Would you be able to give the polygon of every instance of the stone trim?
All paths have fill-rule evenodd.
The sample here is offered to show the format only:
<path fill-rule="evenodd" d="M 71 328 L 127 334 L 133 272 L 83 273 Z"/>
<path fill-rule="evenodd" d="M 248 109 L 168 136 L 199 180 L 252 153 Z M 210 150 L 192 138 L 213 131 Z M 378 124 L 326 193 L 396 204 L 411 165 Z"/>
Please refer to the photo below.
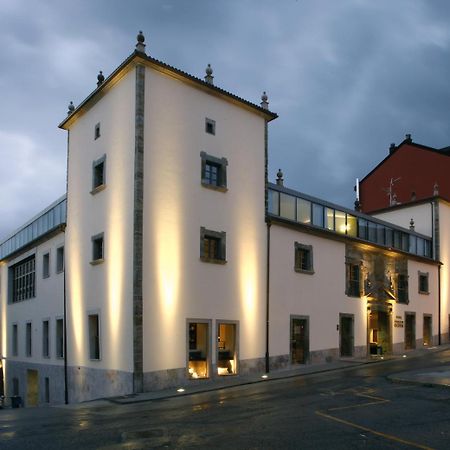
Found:
<path fill-rule="evenodd" d="M 143 208 L 144 186 L 144 117 L 145 95 L 145 66 L 139 63 L 136 68 L 135 105 L 135 127 L 134 192 L 133 219 L 133 393 L 142 392 L 143 388 L 143 292 L 142 288 L 143 268 Z"/>

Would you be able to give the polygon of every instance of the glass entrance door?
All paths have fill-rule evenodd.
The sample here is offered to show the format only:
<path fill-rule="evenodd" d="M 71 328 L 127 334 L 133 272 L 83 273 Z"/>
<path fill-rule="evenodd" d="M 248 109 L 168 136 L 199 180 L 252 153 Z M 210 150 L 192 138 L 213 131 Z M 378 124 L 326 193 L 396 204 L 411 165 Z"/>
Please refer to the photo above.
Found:
<path fill-rule="evenodd" d="M 309 354 L 309 341 L 308 318 L 291 318 L 291 344 L 290 348 L 291 356 L 291 364 L 304 364 L 307 362 Z"/>

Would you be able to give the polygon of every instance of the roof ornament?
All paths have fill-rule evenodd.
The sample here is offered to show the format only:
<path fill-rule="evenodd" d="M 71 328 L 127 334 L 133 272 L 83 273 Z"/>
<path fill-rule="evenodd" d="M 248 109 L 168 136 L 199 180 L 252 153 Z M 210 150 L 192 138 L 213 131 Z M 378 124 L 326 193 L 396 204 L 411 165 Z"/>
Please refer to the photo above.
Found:
<path fill-rule="evenodd" d="M 105 78 L 102 72 L 103 71 L 99 71 L 99 73 L 97 77 L 97 87 L 98 87 L 104 82 Z"/>
<path fill-rule="evenodd" d="M 146 44 L 144 44 L 145 40 L 145 36 L 144 36 L 142 31 L 139 31 L 139 33 L 137 36 L 136 51 L 139 52 L 146 54 L 145 53 L 145 48 Z"/>
<path fill-rule="evenodd" d="M 75 109 L 75 107 L 72 101 L 71 100 L 68 106 L 68 110 L 67 115 L 69 115 L 73 113 Z"/>
<path fill-rule="evenodd" d="M 433 196 L 438 196 L 439 194 L 439 187 L 437 182 L 436 181 L 433 187 Z"/>
<path fill-rule="evenodd" d="M 412 231 L 415 231 L 415 223 L 413 219 L 414 218 L 411 218 L 410 223 L 409 229 Z"/>
<path fill-rule="evenodd" d="M 265 90 L 261 96 L 261 100 L 262 100 L 260 104 L 263 109 L 268 109 L 268 105 L 269 105 L 268 101 L 268 97 L 266 92 Z"/>
<path fill-rule="evenodd" d="M 213 78 L 214 78 L 212 74 L 213 73 L 213 69 L 211 68 L 211 64 L 208 64 L 205 70 L 206 74 L 206 75 L 204 78 L 205 82 L 209 84 L 213 85 Z"/>
<path fill-rule="evenodd" d="M 276 184 L 279 186 L 283 186 L 284 184 L 283 173 L 280 168 L 277 173 L 277 177 Z"/>
<path fill-rule="evenodd" d="M 411 134 L 407 133 L 409 134 L 405 134 L 405 141 L 408 143 L 412 143 L 412 141 Z"/>

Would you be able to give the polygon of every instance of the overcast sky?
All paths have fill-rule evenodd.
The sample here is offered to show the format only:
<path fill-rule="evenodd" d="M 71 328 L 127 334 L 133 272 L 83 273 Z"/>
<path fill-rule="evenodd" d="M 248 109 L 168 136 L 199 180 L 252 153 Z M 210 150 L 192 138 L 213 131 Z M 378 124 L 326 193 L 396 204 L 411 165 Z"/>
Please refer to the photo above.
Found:
<path fill-rule="evenodd" d="M 147 54 L 201 78 L 208 62 L 213 66 L 215 84 L 258 104 L 262 91 L 267 90 L 271 110 L 280 114 L 269 128 L 270 177 L 273 181 L 279 167 L 283 170 L 287 186 L 349 207 L 353 206 L 355 177 L 361 178 L 386 156 L 390 142 L 400 143 L 408 132 L 415 142 L 439 148 L 450 145 L 450 1 L 445 0 L 53 0 L 0 0 L 0 241 L 65 192 L 66 132 L 58 129 L 57 124 L 65 117 L 70 99 L 77 105 L 96 87 L 96 76 L 100 69 L 107 75 L 133 51 L 138 30 L 144 30 Z"/>

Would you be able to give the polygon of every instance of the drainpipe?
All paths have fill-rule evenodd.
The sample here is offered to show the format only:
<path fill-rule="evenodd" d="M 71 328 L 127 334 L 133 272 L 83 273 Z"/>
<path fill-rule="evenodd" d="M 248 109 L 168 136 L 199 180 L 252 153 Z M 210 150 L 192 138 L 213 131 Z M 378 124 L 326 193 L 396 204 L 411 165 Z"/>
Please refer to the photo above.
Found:
<path fill-rule="evenodd" d="M 67 352 L 67 325 L 66 302 L 66 273 L 65 254 L 64 250 L 64 262 L 63 283 L 63 287 L 64 291 L 63 302 L 64 309 L 63 314 L 64 319 L 63 322 L 64 328 L 63 332 L 64 336 L 64 345 L 63 343 L 64 351 L 64 392 L 65 404 L 69 404 L 68 397 L 68 375 Z M 65 235 L 65 229 L 64 232 Z"/>
<path fill-rule="evenodd" d="M 438 269 L 438 345 L 441 345 L 441 264 L 439 264 Z"/>
<path fill-rule="evenodd" d="M 265 372 L 269 373 L 270 369 L 269 356 L 269 336 L 270 314 L 269 309 L 270 301 L 269 303 L 270 296 L 269 291 L 270 293 L 270 230 L 271 224 L 269 220 L 267 220 L 267 253 L 266 270 L 267 268 L 266 275 L 266 331 L 265 329 L 266 337 L 266 341 L 265 364 Z"/>

